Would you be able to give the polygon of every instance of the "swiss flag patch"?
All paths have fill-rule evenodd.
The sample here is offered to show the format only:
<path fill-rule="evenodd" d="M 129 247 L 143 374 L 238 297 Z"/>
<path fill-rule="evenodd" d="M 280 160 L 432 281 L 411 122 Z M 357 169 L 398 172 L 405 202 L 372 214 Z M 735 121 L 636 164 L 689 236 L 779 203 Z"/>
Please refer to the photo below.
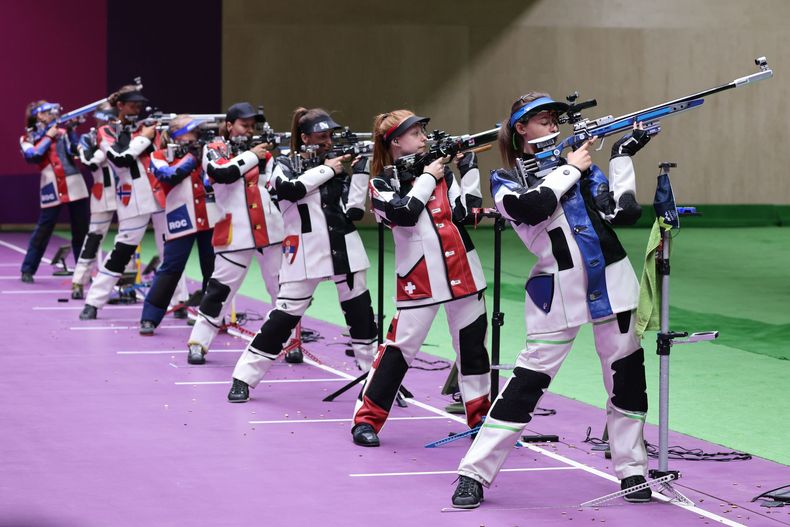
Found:
<path fill-rule="evenodd" d="M 396 299 L 400 301 L 414 300 L 432 297 L 432 294 L 425 256 L 422 256 L 411 270 L 404 276 L 397 276 L 397 292 Z"/>

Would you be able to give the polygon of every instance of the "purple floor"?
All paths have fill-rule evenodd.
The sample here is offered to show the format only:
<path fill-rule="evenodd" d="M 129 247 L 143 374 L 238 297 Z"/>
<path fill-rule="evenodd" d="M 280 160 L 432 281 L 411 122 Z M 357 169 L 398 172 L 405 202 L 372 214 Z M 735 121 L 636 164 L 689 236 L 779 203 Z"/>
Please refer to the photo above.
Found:
<path fill-rule="evenodd" d="M 634 505 L 618 499 L 598 508 L 579 508 L 578 503 L 620 490 L 607 460 L 583 441 L 588 425 L 599 436 L 606 416 L 602 410 L 549 393 L 540 406 L 557 410 L 556 416 L 536 417 L 530 425 L 532 432 L 558 434 L 562 442 L 515 449 L 480 510 L 447 511 L 455 477 L 453 472 L 470 443 L 465 439 L 437 449 L 424 449 L 423 444 L 464 428 L 457 419 L 440 411 L 450 400 L 439 393 L 448 371 L 410 370 L 404 383 L 416 396 L 406 409 L 394 408 L 378 449 L 363 449 L 351 443 L 350 420 L 356 389 L 327 404 L 320 400 L 359 373 L 344 353 L 346 340 L 336 326 L 306 317 L 304 327 L 319 331 L 322 339 L 305 346 L 323 365 L 277 363 L 247 404 L 227 404 L 226 397 L 232 368 L 246 340 L 220 334 L 205 366 L 187 365 L 185 343 L 190 330 L 184 322 L 167 317 L 154 337 L 140 337 L 136 330 L 141 305 L 104 308 L 96 321 L 78 321 L 82 302 L 58 302 L 68 297 L 69 278 L 50 277 L 51 267 L 43 263 L 33 285 L 18 281 L 20 263 L 29 234 L 0 233 L 0 309 L 5 337 L 0 359 L 0 527 L 244 525 L 343 526 L 373 522 L 378 526 L 489 526 L 590 524 L 627 525 L 790 525 L 790 507 L 766 509 L 748 501 L 757 494 L 790 482 L 788 467 L 760 459 L 729 463 L 672 461 L 669 466 L 684 473 L 676 487 L 696 503 L 696 508 L 684 508 L 655 498 L 651 504 Z M 715 452 L 726 448 L 679 434 L 671 434 L 671 443 Z M 266 304 L 243 297 L 237 307 L 265 313 Z M 647 426 L 647 440 L 657 444 L 656 428 Z"/>

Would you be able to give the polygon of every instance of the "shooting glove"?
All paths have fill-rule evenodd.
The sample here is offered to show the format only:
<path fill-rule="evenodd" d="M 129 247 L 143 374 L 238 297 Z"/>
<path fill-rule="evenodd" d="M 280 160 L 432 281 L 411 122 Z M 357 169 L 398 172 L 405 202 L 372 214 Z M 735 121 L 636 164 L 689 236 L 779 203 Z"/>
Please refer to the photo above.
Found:
<path fill-rule="evenodd" d="M 368 174 L 370 173 L 370 164 L 371 158 L 367 156 L 363 156 L 352 164 L 352 173 L 357 174 L 361 173 Z"/>
<path fill-rule="evenodd" d="M 650 141 L 651 138 L 645 130 L 636 129 L 629 135 L 624 136 L 615 143 L 612 147 L 611 154 L 611 158 L 626 156 L 633 156 Z"/>

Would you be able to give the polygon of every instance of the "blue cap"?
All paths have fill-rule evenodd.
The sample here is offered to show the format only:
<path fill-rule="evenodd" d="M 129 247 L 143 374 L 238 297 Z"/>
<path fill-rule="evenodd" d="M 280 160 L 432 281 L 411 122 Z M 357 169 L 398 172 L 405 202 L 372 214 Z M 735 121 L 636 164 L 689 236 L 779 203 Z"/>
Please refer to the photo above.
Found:
<path fill-rule="evenodd" d="M 174 139 L 192 131 L 200 126 L 204 121 L 197 119 L 193 119 L 186 124 L 182 127 L 170 133 L 170 137 Z"/>
<path fill-rule="evenodd" d="M 542 111 L 551 110 L 556 111 L 561 113 L 567 111 L 570 106 L 566 103 L 555 101 L 549 97 L 540 97 L 520 108 L 511 114 L 509 122 L 511 128 L 520 120 L 525 116 L 530 116 L 538 113 Z"/>

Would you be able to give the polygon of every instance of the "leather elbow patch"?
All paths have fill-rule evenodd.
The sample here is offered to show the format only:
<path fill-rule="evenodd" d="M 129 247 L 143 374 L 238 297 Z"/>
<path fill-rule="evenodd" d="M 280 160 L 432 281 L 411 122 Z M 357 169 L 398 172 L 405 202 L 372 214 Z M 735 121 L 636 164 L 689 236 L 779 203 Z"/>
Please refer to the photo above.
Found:
<path fill-rule="evenodd" d="M 531 370 L 521 367 L 516 367 L 513 371 L 513 376 L 506 386 L 499 400 L 495 402 L 489 414 L 493 418 L 504 421 L 518 423 L 528 423 L 531 419 L 531 415 L 543 394 L 550 384 L 551 377 L 544 373 Z"/>
<path fill-rule="evenodd" d="M 618 205 L 621 209 L 618 213 L 613 222 L 615 225 L 631 225 L 637 222 L 641 216 L 642 211 L 641 207 L 636 200 L 634 194 L 630 192 L 621 195 Z"/>
<path fill-rule="evenodd" d="M 648 402 L 646 392 L 646 382 L 644 364 L 644 350 L 640 348 L 629 355 L 612 363 L 613 376 L 612 403 L 615 407 L 628 411 L 645 413 L 648 409 Z"/>
<path fill-rule="evenodd" d="M 531 225 L 536 225 L 544 221 L 549 218 L 556 208 L 558 203 L 554 192 L 549 188 L 542 188 L 518 195 L 510 194 L 503 197 L 503 205 L 508 214 L 516 220 Z"/>

